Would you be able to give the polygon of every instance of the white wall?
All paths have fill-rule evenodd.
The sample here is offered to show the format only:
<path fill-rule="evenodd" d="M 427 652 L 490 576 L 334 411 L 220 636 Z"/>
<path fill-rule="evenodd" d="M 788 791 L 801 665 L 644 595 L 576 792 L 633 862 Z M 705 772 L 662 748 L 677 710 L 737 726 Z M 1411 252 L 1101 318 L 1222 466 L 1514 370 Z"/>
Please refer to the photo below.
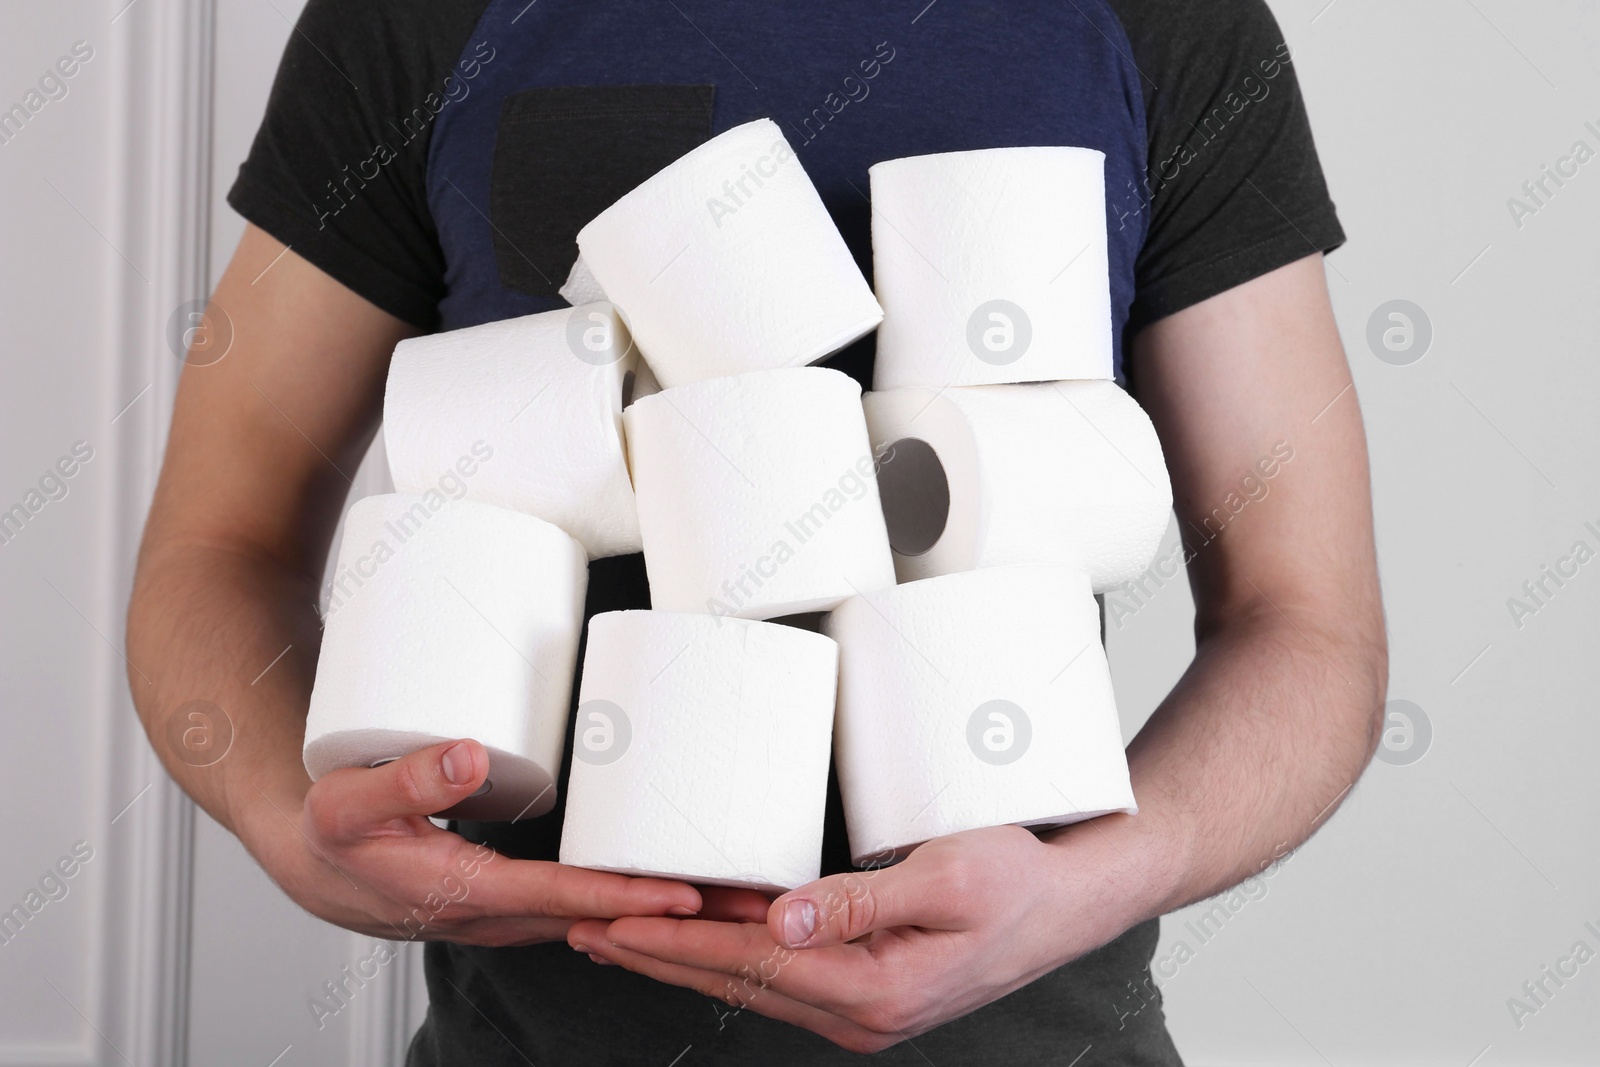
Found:
<path fill-rule="evenodd" d="M 9 733 L 0 751 L 0 901 L 21 907 L 0 953 L 0 1062 L 74 1064 L 182 1059 L 188 809 L 165 780 L 131 713 L 121 635 L 131 564 L 175 360 L 158 358 L 165 319 L 186 283 L 181 246 L 189 231 L 165 209 L 192 186 L 175 152 L 195 111 L 177 106 L 197 85 L 191 69 L 153 81 L 149 76 L 197 26 L 169 8 L 146 4 L 142 23 L 113 2 L 8 6 L 0 42 L 0 108 L 20 103 L 32 114 L 0 144 L 0 306 L 5 384 L 0 400 L 0 508 L 21 503 L 31 517 L 0 546 L 0 591 L 6 605 L 0 673 Z M 48 473 L 76 446 L 82 464 L 61 463 L 66 492 Z M 64 862 L 74 849 L 85 865 Z"/>
<path fill-rule="evenodd" d="M 10 731 L 0 753 L 0 912 L 19 904 L 29 917 L 0 941 L 0 1063 L 216 1063 L 343 1064 L 395 1062 L 399 1054 L 390 1022 L 407 1034 L 416 1020 L 414 951 L 320 1031 L 307 1003 L 322 983 L 371 950 L 362 939 L 309 918 L 283 897 L 230 836 L 175 795 L 136 725 L 124 678 L 122 620 L 134 553 L 157 463 L 179 364 L 163 338 L 171 309 L 209 290 L 243 226 L 220 201 L 260 117 L 268 83 L 299 3 L 221 5 L 172 0 L 8 6 L 0 42 L 0 108 L 22 101 L 49 67 L 83 40 L 94 53 L 0 150 L 0 322 L 5 386 L 0 394 L 0 511 L 20 502 L 39 509 L 0 549 L 0 591 L 6 605 L 0 675 Z M 26 494 L 77 443 L 84 461 L 43 506 Z M 59 882 L 47 877 L 76 847 L 88 860 Z"/>
<path fill-rule="evenodd" d="M 1580 539 L 1599 551 L 1600 465 L 1596 463 L 1600 317 L 1600 157 L 1589 163 L 1518 230 L 1505 202 L 1580 139 L 1600 153 L 1600 14 L 1591 3 L 1383 3 L 1367 0 L 1289 0 L 1273 3 L 1307 97 L 1320 155 L 1350 243 L 1329 259 L 1333 300 L 1367 422 L 1373 466 L 1377 536 L 1391 642 L 1391 697 L 1421 706 L 1434 731 L 1424 758 L 1405 766 L 1376 761 L 1335 817 L 1206 940 L 1187 927 L 1208 905 L 1166 919 L 1157 975 L 1178 1045 L 1191 1064 L 1468 1064 L 1592 1064 L 1600 1044 L 1600 961 L 1588 964 L 1518 1028 L 1506 1001 L 1581 940 L 1600 953 L 1600 887 L 1598 753 L 1600 749 L 1600 561 L 1588 564 L 1518 629 L 1506 601 Z M 1188 589 L 1170 584 L 1109 637 L 1119 696 L 1130 735 L 1182 671 L 1192 648 Z M 1420 305 L 1433 325 L 1432 347 L 1410 366 L 1380 362 L 1366 341 L 1368 316 L 1394 298 Z M 1296 449 L 1316 448 L 1315 426 L 1285 427 Z M 1180 939 L 1194 956 L 1179 964 Z"/>
<path fill-rule="evenodd" d="M 1372 441 L 1379 546 L 1392 638 L 1394 696 L 1422 707 L 1434 731 L 1423 759 L 1376 763 L 1337 815 L 1204 943 L 1187 927 L 1203 908 L 1167 920 L 1158 968 L 1179 1047 L 1193 1064 L 1554 1064 L 1591 1062 L 1600 1037 L 1600 962 L 1586 965 L 1518 1028 L 1505 1002 L 1582 939 L 1600 950 L 1600 863 L 1595 854 L 1600 562 L 1587 565 L 1518 628 L 1506 603 L 1581 538 L 1600 549 L 1600 471 L 1594 459 L 1600 161 L 1589 163 L 1518 229 L 1505 201 L 1581 138 L 1600 151 L 1600 75 L 1593 60 L 1600 14 L 1579 0 L 1541 4 L 1282 0 L 1273 4 L 1296 56 L 1328 178 L 1351 242 L 1331 260 L 1330 282 Z M 49 868 L 83 840 L 95 856 L 0 949 L 0 1063 L 221 1063 L 338 1064 L 392 1060 L 381 1022 L 407 1015 L 394 989 L 377 990 L 319 1033 L 305 1001 L 361 950 L 361 940 L 301 915 L 208 818 L 189 824 L 137 733 L 123 683 L 121 608 L 177 366 L 160 339 L 168 311 L 216 278 L 242 226 L 220 201 L 249 142 L 296 2 L 220 4 L 214 28 L 197 0 L 8 5 L 0 47 L 0 105 L 10 106 L 78 39 L 96 55 L 0 154 L 0 510 L 18 501 L 80 439 L 95 455 L 0 553 L 0 683 L 9 729 L 0 767 L 0 911 L 24 902 Z M 1110 634 L 1126 731 L 1134 731 L 1182 670 L 1192 647 L 1188 590 L 1173 582 Z M 1381 362 L 1365 341 L 1368 317 L 1394 298 L 1423 307 L 1435 333 L 1426 356 L 1407 366 Z M 1317 447 L 1311 425 L 1288 430 L 1297 449 Z M 1180 939 L 1194 956 L 1176 966 Z"/>
<path fill-rule="evenodd" d="M 81 667 L 114 656 L 94 630 L 106 630 L 114 594 L 105 587 L 104 546 L 96 520 L 115 508 L 116 446 L 108 384 L 98 380 L 106 364 L 107 320 L 96 312 L 116 270 L 130 270 L 101 237 L 114 213 L 105 168 L 84 157 L 82 145 L 107 145 L 112 127 L 111 88 L 117 73 L 104 4 L 77 4 L 63 11 L 35 4 L 6 11 L 7 31 L 0 35 L 0 108 L 14 105 L 81 38 L 95 54 L 70 80 L 66 97 L 47 103 L 0 151 L 0 247 L 6 251 L 0 295 L 5 388 L 0 389 L 0 510 L 16 505 L 78 440 L 93 450 L 93 458 L 68 480 L 66 497 L 47 503 L 0 551 L 0 595 L 4 601 L 0 686 L 7 713 L 7 739 L 0 747 L 0 911 L 16 906 L 76 841 L 85 841 L 95 856 L 67 885 L 69 895 L 42 908 L 0 951 L 0 1060 L 21 1061 L 56 1050 L 82 1058 L 91 1044 L 79 1010 L 92 1016 L 101 977 L 92 945 L 110 878 L 110 836 L 117 831 L 103 815 L 106 797 L 90 783 L 106 757 L 95 731 L 105 702 L 104 675 Z"/>
<path fill-rule="evenodd" d="M 189 1050 L 194 1063 L 267 1063 L 280 1055 L 279 1067 L 335 1067 L 342 1064 L 399 1062 L 385 1028 L 392 1012 L 397 1029 L 409 1037 L 426 1006 L 421 980 L 420 945 L 404 946 L 401 960 L 386 966 L 383 976 L 394 981 L 360 989 L 349 1005 L 331 1017 L 312 1011 L 312 997 L 328 1002 L 322 983 L 341 978 L 341 969 L 371 955 L 375 940 L 334 928 L 305 913 L 283 895 L 230 833 L 203 815 L 198 818 L 195 861 L 194 938 Z M 277 0 L 272 4 L 222 4 L 217 13 L 214 141 L 211 171 L 210 277 L 215 285 L 243 231 L 245 222 L 224 201 L 255 134 L 279 57 L 304 0 Z M 366 463 L 357 477 L 353 499 L 381 489 L 381 464 Z M 407 988 L 414 994 L 397 1002 L 392 984 Z"/>

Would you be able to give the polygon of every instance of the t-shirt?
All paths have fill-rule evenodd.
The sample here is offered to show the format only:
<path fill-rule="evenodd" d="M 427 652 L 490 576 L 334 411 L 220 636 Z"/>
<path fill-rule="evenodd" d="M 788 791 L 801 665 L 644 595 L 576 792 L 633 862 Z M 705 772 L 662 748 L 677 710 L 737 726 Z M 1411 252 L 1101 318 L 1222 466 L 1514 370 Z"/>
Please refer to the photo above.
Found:
<path fill-rule="evenodd" d="M 763 116 L 781 126 L 864 273 L 871 278 L 868 166 L 885 158 L 1025 144 L 1084 146 L 1105 152 L 1109 277 L 1118 376 L 1127 339 L 1144 325 L 1344 239 L 1319 168 L 1289 50 L 1263 0 L 1067 0 L 913 0 L 909 3 L 771 0 L 310 0 L 288 44 L 262 126 L 228 200 L 243 215 L 373 304 L 424 330 L 451 329 L 566 306 L 557 293 L 576 257 L 576 231 L 626 191 L 710 136 Z M 425 953 L 431 1008 L 409 1054 L 409 1064 L 833 1064 L 857 1058 L 803 1030 L 587 959 L 561 944 L 491 949 L 431 942 Z M 874 1057 L 883 1064 L 1177 1064 L 1149 967 L 1159 931 L 1152 921 L 998 1001 Z M 517 824 L 457 823 L 459 832 L 511 856 L 555 859 L 564 807 Z M 594 561 L 586 613 L 649 606 L 642 556 Z M 823 871 L 850 869 L 837 786 L 830 780 Z M 874 350 L 869 336 L 828 361 L 868 385 Z"/>

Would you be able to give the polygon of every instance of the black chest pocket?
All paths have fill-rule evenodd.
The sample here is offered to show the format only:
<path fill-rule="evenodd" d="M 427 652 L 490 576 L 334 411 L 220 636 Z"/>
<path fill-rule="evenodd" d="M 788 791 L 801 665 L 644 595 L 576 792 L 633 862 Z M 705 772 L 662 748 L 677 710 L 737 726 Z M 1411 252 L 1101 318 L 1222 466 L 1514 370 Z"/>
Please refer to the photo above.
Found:
<path fill-rule="evenodd" d="M 491 179 L 490 210 L 497 267 L 504 287 L 538 296 L 556 296 L 577 256 L 576 233 L 590 220 L 644 180 L 709 138 L 712 126 L 713 85 L 598 85 L 534 88 L 511 95 L 503 103 L 498 126 Z"/>

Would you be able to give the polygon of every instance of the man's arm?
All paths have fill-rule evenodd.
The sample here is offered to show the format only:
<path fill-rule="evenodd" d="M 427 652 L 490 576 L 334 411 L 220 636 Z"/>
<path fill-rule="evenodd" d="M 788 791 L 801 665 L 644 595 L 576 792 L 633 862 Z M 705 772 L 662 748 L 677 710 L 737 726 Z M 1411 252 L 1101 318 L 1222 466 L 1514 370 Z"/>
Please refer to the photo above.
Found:
<path fill-rule="evenodd" d="M 1365 765 L 1377 740 L 1387 667 L 1373 545 L 1366 450 L 1359 412 L 1330 308 L 1320 255 L 1312 255 L 1159 321 L 1135 338 L 1133 358 L 1143 400 L 1161 436 L 1175 487 L 1175 506 L 1191 552 L 1189 571 L 1197 606 L 1195 661 L 1128 750 L 1139 815 L 1111 815 L 1037 837 L 1013 826 L 978 830 L 928 842 L 895 868 L 825 878 L 774 900 L 766 926 L 640 918 L 575 923 L 568 943 L 626 967 L 805 1027 L 858 1052 L 878 1050 L 988 1003 L 1148 919 L 1232 886 L 1304 840 L 1338 803 Z M 1281 441 L 1294 451 L 1270 481 L 1270 494 L 1230 515 L 1247 478 Z"/>
<path fill-rule="evenodd" d="M 129 680 L 146 731 L 174 779 L 209 813 L 238 836 L 273 878 L 303 907 L 339 925 L 388 938 L 446 938 L 494 945 L 560 938 L 574 916 L 698 912 L 701 896 L 689 886 L 504 858 L 434 826 L 425 818 L 475 791 L 487 773 L 487 752 L 475 741 L 437 745 L 380 768 L 338 770 L 312 785 L 300 760 L 304 720 L 319 650 L 318 585 L 330 539 L 355 471 L 377 428 L 389 356 L 398 340 L 414 332 L 251 225 L 215 292 L 210 314 L 232 320 L 233 346 L 218 363 L 183 369 L 165 461 L 144 536 L 128 621 Z M 172 741 L 188 724 L 170 720 L 194 699 L 222 707 L 235 732 L 225 757 L 205 767 Z"/>
<path fill-rule="evenodd" d="M 1147 802 L 1178 817 L 1186 847 L 1176 891 L 1160 910 L 1167 911 L 1221 892 L 1309 837 L 1353 785 L 1378 743 L 1387 681 L 1387 652 L 1374 549 L 1366 442 L 1358 403 L 1328 300 L 1321 255 L 1313 255 L 1153 324 L 1133 341 L 1142 399 L 1164 443 L 1196 606 L 1196 660 L 1128 749 L 1142 811 Z M 1248 494 L 1244 480 L 1268 493 L 1226 519 Z M 1277 474 L 1265 480 L 1258 463 L 1277 460 Z"/>

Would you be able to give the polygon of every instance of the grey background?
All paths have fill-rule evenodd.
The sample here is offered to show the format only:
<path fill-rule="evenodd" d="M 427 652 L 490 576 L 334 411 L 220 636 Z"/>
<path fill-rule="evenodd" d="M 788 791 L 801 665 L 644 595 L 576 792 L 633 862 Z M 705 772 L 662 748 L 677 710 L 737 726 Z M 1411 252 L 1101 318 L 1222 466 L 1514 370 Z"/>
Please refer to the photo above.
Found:
<path fill-rule="evenodd" d="M 1508 0 L 1281 0 L 1272 4 L 1294 53 L 1325 170 L 1351 243 L 1330 259 L 1329 282 L 1368 426 L 1392 663 L 1391 696 L 1422 707 L 1433 728 L 1426 754 L 1410 763 L 1375 762 L 1335 816 L 1201 942 L 1191 928 L 1206 905 L 1166 919 L 1157 969 L 1186 940 L 1194 958 L 1157 976 L 1179 1046 L 1191 1064 L 1558 1064 L 1591 1062 L 1600 1043 L 1600 960 L 1589 962 L 1519 1028 L 1506 1002 L 1581 939 L 1600 952 L 1600 864 L 1594 845 L 1599 816 L 1600 560 L 1593 560 L 1518 628 L 1506 602 L 1580 539 L 1600 550 L 1600 470 L 1596 463 L 1600 158 L 1591 161 L 1519 229 L 1506 202 L 1580 138 L 1600 152 L 1600 69 L 1600 10 L 1579 0 L 1520 5 Z M 0 103 L 9 106 L 75 39 L 90 39 L 98 55 L 0 156 L 0 352 L 0 507 L 12 504 L 75 439 L 90 440 L 97 457 L 13 544 L 0 546 L 0 680 L 9 731 L 0 751 L 0 898 L 8 908 L 79 838 L 95 842 L 98 857 L 0 958 L 0 1062 L 123 1062 L 87 1028 L 104 946 L 132 935 L 96 918 L 133 863 L 102 819 L 104 760 L 126 760 L 95 732 L 104 714 L 128 715 L 126 696 L 84 664 L 119 661 L 122 585 L 138 533 L 117 503 L 140 408 L 111 424 L 128 399 L 104 373 L 120 357 L 107 295 L 149 263 L 127 258 L 107 238 L 127 131 L 115 122 L 120 73 L 160 59 L 113 47 L 129 20 L 159 18 L 181 0 L 141 0 L 110 26 L 126 2 L 7 6 L 0 41 Z M 193 1063 L 343 1064 L 357 1042 L 355 1009 L 317 1032 L 306 998 L 371 945 L 298 913 L 227 835 L 202 816 L 197 825 L 189 1038 Z M 243 225 L 220 201 L 255 128 L 295 0 L 224 0 L 215 13 L 212 276 L 220 273 Z M 1125 732 L 1131 736 L 1181 672 L 1192 650 L 1188 589 L 1171 582 L 1108 637 Z M 1417 304 L 1432 323 L 1431 347 L 1413 364 L 1386 363 L 1366 343 L 1369 317 L 1394 299 Z M 1284 427 L 1296 450 L 1316 448 L 1315 425 Z M 382 475 L 368 463 L 357 492 L 380 489 Z"/>
<path fill-rule="evenodd" d="M 1596 363 L 1600 158 L 1591 161 L 1518 230 L 1505 201 L 1580 138 L 1600 152 L 1600 77 L 1600 10 L 1586 4 L 1317 2 L 1272 4 L 1294 53 L 1324 168 L 1350 242 L 1329 258 L 1329 286 L 1366 419 L 1373 471 L 1377 542 L 1390 637 L 1391 695 L 1423 707 L 1434 729 L 1427 755 L 1406 767 L 1375 761 L 1334 817 L 1204 944 L 1187 928 L 1206 904 L 1165 919 L 1158 963 L 1186 939 L 1195 957 L 1161 983 L 1178 1047 L 1192 1063 L 1313 1063 L 1544 1064 L 1592 1062 L 1600 1042 L 1600 966 L 1593 960 L 1518 1028 L 1505 1002 L 1581 939 L 1600 949 L 1585 920 L 1600 928 L 1600 864 L 1594 845 L 1600 814 L 1597 640 L 1600 636 L 1600 559 L 1592 561 L 1517 629 L 1505 602 L 1580 539 L 1600 550 L 1600 471 L 1596 458 L 1600 371 Z M 1125 731 L 1130 737 L 1181 672 L 1192 650 L 1189 590 L 1173 583 L 1107 636 Z M 1417 303 L 1433 322 L 1431 349 L 1408 367 L 1383 363 L 1365 343 L 1369 315 L 1394 298 Z M 1284 427 L 1296 449 L 1316 448 L 1316 426 Z"/>

